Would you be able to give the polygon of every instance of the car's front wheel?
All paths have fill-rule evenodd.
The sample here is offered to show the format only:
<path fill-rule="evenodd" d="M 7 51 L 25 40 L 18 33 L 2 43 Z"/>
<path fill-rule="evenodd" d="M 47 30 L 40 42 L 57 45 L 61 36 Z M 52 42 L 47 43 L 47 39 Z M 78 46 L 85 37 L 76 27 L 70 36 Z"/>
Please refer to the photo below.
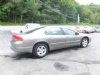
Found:
<path fill-rule="evenodd" d="M 81 41 L 81 47 L 83 47 L 84 48 L 88 46 L 89 42 L 88 38 L 83 38 Z"/>
<path fill-rule="evenodd" d="M 33 50 L 32 54 L 35 55 L 35 56 L 40 58 L 45 56 L 48 52 L 48 46 L 47 45 L 43 43 L 39 43 L 38 45 L 37 43 L 33 49 Z"/>

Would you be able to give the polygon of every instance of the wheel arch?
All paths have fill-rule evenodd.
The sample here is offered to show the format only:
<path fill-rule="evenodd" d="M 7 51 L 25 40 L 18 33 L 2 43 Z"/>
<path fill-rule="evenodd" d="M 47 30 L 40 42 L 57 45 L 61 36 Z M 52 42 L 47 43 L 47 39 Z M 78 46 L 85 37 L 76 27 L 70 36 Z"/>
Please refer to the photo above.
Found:
<path fill-rule="evenodd" d="M 85 36 L 81 39 L 86 38 L 88 39 L 88 42 L 90 42 L 89 37 Z"/>
<path fill-rule="evenodd" d="M 37 44 L 42 44 L 40 43 L 47 45 L 48 49 L 49 52 L 50 49 L 49 44 L 47 42 L 44 41 L 38 42 L 33 46 L 33 51 L 34 49 Z"/>

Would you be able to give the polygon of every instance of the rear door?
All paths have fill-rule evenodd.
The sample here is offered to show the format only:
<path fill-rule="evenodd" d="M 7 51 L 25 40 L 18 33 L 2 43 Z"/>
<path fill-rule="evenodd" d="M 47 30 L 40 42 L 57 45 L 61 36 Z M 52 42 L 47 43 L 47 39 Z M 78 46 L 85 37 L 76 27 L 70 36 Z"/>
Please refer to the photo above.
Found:
<path fill-rule="evenodd" d="M 48 38 L 47 40 L 48 40 L 50 47 L 51 50 L 56 49 L 64 48 L 66 45 L 66 37 L 60 27 L 51 27 L 47 28 L 47 29 L 45 33 Z"/>

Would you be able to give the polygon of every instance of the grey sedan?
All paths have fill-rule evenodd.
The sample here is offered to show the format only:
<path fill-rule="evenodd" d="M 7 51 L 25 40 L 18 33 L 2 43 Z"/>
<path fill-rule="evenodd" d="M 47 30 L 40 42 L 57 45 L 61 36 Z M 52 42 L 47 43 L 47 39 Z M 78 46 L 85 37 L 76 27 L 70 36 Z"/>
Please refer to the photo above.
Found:
<path fill-rule="evenodd" d="M 88 46 L 89 42 L 91 41 L 89 36 L 86 35 L 81 33 L 76 32 L 67 28 L 68 27 L 60 26 L 49 26 L 47 27 L 42 27 L 36 28 L 32 30 L 25 32 L 26 33 L 14 34 L 12 36 L 11 45 L 11 49 L 17 52 L 23 53 L 24 52 L 28 52 L 33 54 L 34 56 L 39 57 L 44 57 L 49 51 L 63 48 L 75 46 L 80 46 L 84 48 Z"/>

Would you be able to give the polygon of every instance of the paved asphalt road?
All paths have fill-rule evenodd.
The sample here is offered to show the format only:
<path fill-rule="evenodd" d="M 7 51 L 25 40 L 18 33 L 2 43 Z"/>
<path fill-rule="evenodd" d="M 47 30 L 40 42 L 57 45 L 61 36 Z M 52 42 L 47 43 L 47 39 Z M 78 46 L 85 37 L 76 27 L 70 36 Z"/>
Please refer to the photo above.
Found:
<path fill-rule="evenodd" d="M 10 45 L 9 41 L 11 40 L 11 33 L 7 31 L 0 31 L 0 75 L 100 75 L 100 43 L 100 33 L 94 33 L 88 34 L 91 36 L 92 40 L 92 41 L 87 48 L 80 48 L 76 47 L 63 49 L 50 52 L 46 57 L 40 59 L 34 58 L 32 58 L 31 54 L 26 53 L 24 54 L 20 54 L 16 53 L 11 50 L 10 49 Z"/>

